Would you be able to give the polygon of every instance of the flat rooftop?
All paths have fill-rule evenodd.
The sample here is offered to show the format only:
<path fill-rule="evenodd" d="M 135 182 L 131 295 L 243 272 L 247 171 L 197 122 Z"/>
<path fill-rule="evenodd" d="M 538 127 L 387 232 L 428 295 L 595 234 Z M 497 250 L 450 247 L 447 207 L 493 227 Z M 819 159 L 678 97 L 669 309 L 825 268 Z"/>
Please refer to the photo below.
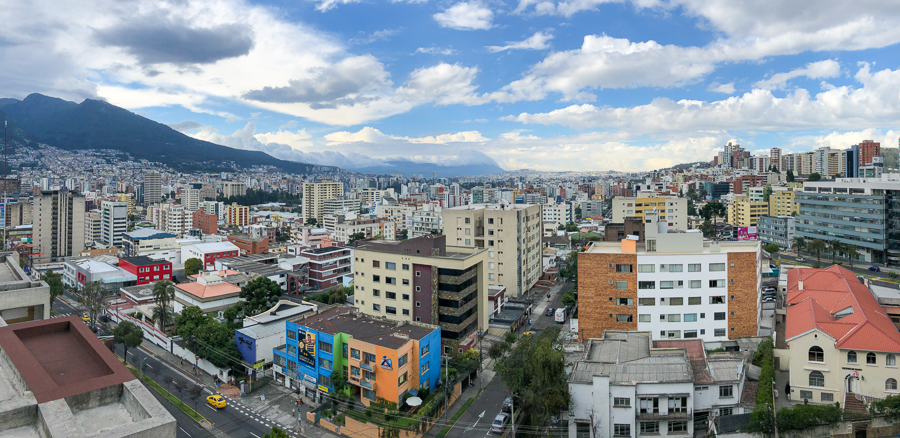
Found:
<path fill-rule="evenodd" d="M 354 339 L 380 346 L 396 349 L 405 344 L 411 339 L 420 340 L 438 328 L 437 326 L 417 325 L 392 321 L 387 321 L 356 312 L 354 307 L 335 307 L 316 314 L 308 315 L 292 320 L 296 324 L 322 332 L 331 334 L 344 333 L 351 335 Z M 394 336 L 398 334 L 402 336 Z"/>
<path fill-rule="evenodd" d="M 121 259 L 136 266 L 148 266 L 161 264 L 166 263 L 170 263 L 165 260 L 155 260 L 150 258 L 146 256 L 139 256 L 135 257 L 124 257 Z"/>
<path fill-rule="evenodd" d="M 709 254 L 735 252 L 755 252 L 760 242 L 755 240 L 750 241 L 719 241 L 715 242 L 709 241 L 704 241 L 703 251 L 679 252 L 677 253 L 692 254 Z M 620 242 L 605 242 L 595 241 L 590 244 L 585 252 L 588 253 L 608 253 L 617 254 L 622 253 L 622 247 Z M 637 243 L 635 254 L 644 255 L 656 255 L 673 254 L 659 251 L 651 252 L 646 252 L 646 247 L 644 243 Z"/>
<path fill-rule="evenodd" d="M 0 282 L 5 283 L 19 281 L 24 280 L 6 263 L 0 263 Z"/>
<path fill-rule="evenodd" d="M 77 316 L 29 322 L 0 328 L 0 346 L 6 353 L 39 403 L 55 400 L 134 380 L 134 376 Z"/>

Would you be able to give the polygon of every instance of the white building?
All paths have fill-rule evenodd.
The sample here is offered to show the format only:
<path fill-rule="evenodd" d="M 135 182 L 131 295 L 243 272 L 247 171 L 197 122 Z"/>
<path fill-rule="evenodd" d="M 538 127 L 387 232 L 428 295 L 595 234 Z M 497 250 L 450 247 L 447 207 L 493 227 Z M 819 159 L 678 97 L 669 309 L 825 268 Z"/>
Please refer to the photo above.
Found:
<path fill-rule="evenodd" d="M 554 223 L 557 227 L 562 226 L 574 221 L 574 207 L 572 203 L 565 202 L 563 203 L 555 203 L 542 205 L 543 219 L 543 223 Z"/>
<path fill-rule="evenodd" d="M 200 189 L 189 188 L 182 190 L 181 199 L 181 203 L 186 211 L 192 212 L 194 211 L 198 211 L 199 207 L 199 203 L 201 199 L 200 193 Z"/>
<path fill-rule="evenodd" d="M 100 242 L 108 247 L 122 247 L 122 235 L 126 232 L 127 228 L 128 215 L 127 210 L 127 203 L 119 201 L 103 201 L 101 204 L 101 233 Z"/>
<path fill-rule="evenodd" d="M 231 242 L 215 242 L 213 243 L 197 243 L 182 246 L 181 250 L 182 252 L 181 257 L 182 263 L 190 258 L 196 258 L 200 260 L 204 263 L 203 269 L 214 269 L 216 259 L 230 257 L 235 257 L 239 255 L 239 248 Z"/>

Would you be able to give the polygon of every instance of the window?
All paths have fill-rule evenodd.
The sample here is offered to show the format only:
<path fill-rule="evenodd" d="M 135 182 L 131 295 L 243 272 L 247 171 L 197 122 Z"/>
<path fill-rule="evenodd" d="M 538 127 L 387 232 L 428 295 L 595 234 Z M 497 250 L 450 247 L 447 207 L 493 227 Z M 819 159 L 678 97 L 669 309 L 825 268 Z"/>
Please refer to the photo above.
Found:
<path fill-rule="evenodd" d="M 671 314 L 667 315 L 667 321 L 670 322 L 680 322 L 681 320 L 681 315 L 679 314 Z"/>
<path fill-rule="evenodd" d="M 709 271 L 713 272 L 716 271 L 725 271 L 725 263 L 711 263 L 709 266 Z"/>
<path fill-rule="evenodd" d="M 287 338 L 291 340 L 296 340 L 296 336 L 297 336 L 296 332 L 292 330 L 288 331 L 287 332 Z"/>
<path fill-rule="evenodd" d="M 407 379 L 407 372 L 403 372 L 398 378 L 398 386 L 401 386 L 406 383 Z"/>
<path fill-rule="evenodd" d="M 684 332 L 684 338 L 688 339 L 693 338 L 697 338 L 698 336 L 697 334 L 697 330 L 687 330 L 685 331 Z"/>
<path fill-rule="evenodd" d="M 430 370 L 430 366 L 429 362 L 425 361 L 427 362 L 423 362 L 421 368 L 421 373 L 425 373 Z"/>
<path fill-rule="evenodd" d="M 408 264 L 402 264 L 402 270 L 407 270 L 407 272 L 410 268 L 410 265 Z"/>
<path fill-rule="evenodd" d="M 702 283 L 701 280 L 690 280 L 689 285 L 690 288 L 694 289 L 701 288 Z"/>
<path fill-rule="evenodd" d="M 396 270 L 396 263 L 392 262 L 386 262 L 385 265 L 385 269 L 394 270 Z"/>
<path fill-rule="evenodd" d="M 820 362 L 820 363 L 824 362 L 824 352 L 822 348 L 818 346 L 814 346 L 809 349 L 808 354 L 808 361 L 813 362 Z"/>
<path fill-rule="evenodd" d="M 408 294 L 402 294 L 402 299 L 405 301 L 409 301 L 410 299 L 410 295 Z"/>
<path fill-rule="evenodd" d="M 654 273 L 655 271 L 655 265 L 653 264 L 642 264 L 638 265 L 638 272 L 641 273 Z"/>
<path fill-rule="evenodd" d="M 847 354 L 847 362 L 850 363 L 857 363 L 857 353 L 854 351 L 849 351 Z"/>
<path fill-rule="evenodd" d="M 733 386 L 729 385 L 724 385 L 726 386 L 719 386 L 719 397 L 722 398 L 729 398 L 733 397 Z"/>
<path fill-rule="evenodd" d="M 385 281 L 387 284 L 396 285 L 397 283 L 396 278 L 392 277 L 386 277 Z"/>
<path fill-rule="evenodd" d="M 371 363 L 375 362 L 376 358 L 374 354 L 366 352 L 365 354 L 364 352 L 364 357 L 366 362 L 370 362 Z"/>
<path fill-rule="evenodd" d="M 488 218 L 488 224 L 494 224 L 494 218 Z"/>
<path fill-rule="evenodd" d="M 666 337 L 670 339 L 677 339 L 681 338 L 681 334 L 680 330 L 671 330 L 666 333 Z"/>
<path fill-rule="evenodd" d="M 397 311 L 395 307 L 387 306 L 386 307 L 386 313 L 396 315 Z"/>
<path fill-rule="evenodd" d="M 639 306 L 654 306 L 655 304 L 655 298 L 639 298 Z"/>
<path fill-rule="evenodd" d="M 465 245 L 469 245 L 471 244 L 471 240 L 469 239 L 465 239 Z"/>
<path fill-rule="evenodd" d="M 688 267 L 689 268 L 688 271 L 691 272 L 701 272 L 702 270 L 702 264 L 689 264 Z"/>
<path fill-rule="evenodd" d="M 683 272 L 683 265 L 681 264 L 671 264 L 670 266 L 669 264 L 669 268 L 668 272 Z"/>
<path fill-rule="evenodd" d="M 813 393 L 812 391 L 805 390 L 801 390 L 800 393 L 800 398 L 803 399 L 808 399 L 806 400 L 812 399 Z"/>
<path fill-rule="evenodd" d="M 403 279 L 402 282 L 402 284 L 406 286 L 410 285 L 410 280 L 408 279 Z"/>
<path fill-rule="evenodd" d="M 365 388 L 362 388 L 362 396 L 368 399 L 372 400 L 376 400 L 376 391 Z"/>
<path fill-rule="evenodd" d="M 374 260 L 372 262 L 372 266 L 376 268 L 379 268 L 380 266 L 380 261 Z"/>
<path fill-rule="evenodd" d="M 820 395 L 821 401 L 826 402 L 833 402 L 833 395 L 832 393 L 828 393 L 822 392 Z"/>
<path fill-rule="evenodd" d="M 687 433 L 688 429 L 687 428 L 687 421 L 668 421 L 668 430 L 669 434 L 678 433 Z"/>
<path fill-rule="evenodd" d="M 380 297 L 380 290 L 376 289 L 373 289 L 372 292 L 374 297 Z"/>
<path fill-rule="evenodd" d="M 415 270 L 415 275 L 416 277 L 420 277 L 421 276 L 421 272 L 417 270 L 416 272 Z"/>
<path fill-rule="evenodd" d="M 660 284 L 660 289 L 673 289 L 674 287 L 674 282 L 672 281 L 661 281 Z"/>
<path fill-rule="evenodd" d="M 358 360 L 360 359 L 360 350 L 356 349 L 351 349 L 350 354 L 351 358 Z"/>
<path fill-rule="evenodd" d="M 633 315 L 623 314 L 617 314 L 616 317 L 617 322 L 624 323 L 628 323 L 633 322 Z"/>
<path fill-rule="evenodd" d="M 396 293 L 394 292 L 386 292 L 386 294 L 385 294 L 387 299 L 395 300 L 396 298 Z"/>
<path fill-rule="evenodd" d="M 724 304 L 725 302 L 725 296 L 710 296 L 709 299 L 710 304 Z"/>
<path fill-rule="evenodd" d="M 718 321 L 721 320 L 725 320 L 726 318 L 726 313 L 724 312 L 715 312 L 714 315 L 714 320 Z"/>
<path fill-rule="evenodd" d="M 697 314 L 695 313 L 686 313 L 688 314 L 684 314 L 684 322 L 696 322 L 697 320 Z"/>
<path fill-rule="evenodd" d="M 350 367 L 352 369 L 350 370 L 351 376 L 359 377 L 361 376 L 361 372 L 360 368 L 352 366 Z"/>
<path fill-rule="evenodd" d="M 618 397 L 614 397 L 614 407 L 630 407 L 630 398 Z"/>
<path fill-rule="evenodd" d="M 822 372 L 818 371 L 812 371 L 809 375 L 808 382 L 809 386 L 814 387 L 824 387 L 824 376 Z"/>
<path fill-rule="evenodd" d="M 668 409 L 669 413 L 687 413 L 687 397 L 670 397 L 668 400 Z"/>
<path fill-rule="evenodd" d="M 405 365 L 408 361 L 408 354 L 405 354 L 399 358 L 398 361 L 398 367 L 401 367 Z"/>
<path fill-rule="evenodd" d="M 659 422 L 640 422 L 640 434 L 659 434 Z"/>
<path fill-rule="evenodd" d="M 683 305 L 683 298 L 681 297 L 671 297 L 673 298 L 669 298 L 669 304 L 670 306 L 674 306 Z"/>
<path fill-rule="evenodd" d="M 639 400 L 639 414 L 659 414 L 659 398 L 643 398 Z"/>
<path fill-rule="evenodd" d="M 381 311 L 380 306 L 379 304 L 374 304 L 373 302 L 373 311 L 379 312 Z"/>
<path fill-rule="evenodd" d="M 630 424 L 614 424 L 614 436 L 626 437 L 630 437 Z"/>
<path fill-rule="evenodd" d="M 890 367 L 892 367 L 896 366 L 896 356 L 893 354 L 888 354 L 886 357 L 886 365 Z"/>
<path fill-rule="evenodd" d="M 618 289 L 628 289 L 628 281 L 616 281 L 615 284 L 615 288 Z"/>
<path fill-rule="evenodd" d="M 495 279 L 495 275 L 494 273 L 490 273 L 488 274 L 489 280 L 493 280 Z"/>
<path fill-rule="evenodd" d="M 877 359 L 875 353 L 869 352 L 866 357 L 866 361 L 867 365 L 874 365 L 877 363 Z"/>
<path fill-rule="evenodd" d="M 701 305 L 702 301 L 701 297 L 689 297 L 688 300 L 688 304 L 691 305 Z"/>
<path fill-rule="evenodd" d="M 330 387 L 332 386 L 332 382 L 330 376 L 330 375 L 319 374 L 318 379 L 318 383 L 323 386 Z"/>
<path fill-rule="evenodd" d="M 617 306 L 632 306 L 633 304 L 633 299 L 631 298 L 618 298 L 617 301 Z"/>
<path fill-rule="evenodd" d="M 324 341 L 319 341 L 319 344 L 318 344 L 320 352 L 327 353 L 331 354 L 333 352 L 332 348 L 332 344 L 328 343 Z"/>
<path fill-rule="evenodd" d="M 373 282 L 380 282 L 380 275 L 373 275 L 372 278 Z"/>
<path fill-rule="evenodd" d="M 716 328 L 718 329 L 714 329 L 714 336 L 717 337 L 725 337 L 726 335 L 726 329 L 722 328 Z"/>
<path fill-rule="evenodd" d="M 651 322 L 651 315 L 649 314 L 639 314 L 639 322 L 643 323 L 647 323 Z"/>
<path fill-rule="evenodd" d="M 733 414 L 733 408 L 731 407 L 721 407 L 723 408 L 719 408 L 719 415 L 722 416 L 729 416 Z"/>
<path fill-rule="evenodd" d="M 631 273 L 633 269 L 633 265 L 627 264 L 617 264 L 616 267 L 616 272 L 619 273 Z"/>
<path fill-rule="evenodd" d="M 421 348 L 420 357 L 422 357 L 426 356 L 429 352 L 430 350 L 429 345 L 426 345 Z"/>
<path fill-rule="evenodd" d="M 638 289 L 645 289 L 643 290 L 651 289 L 655 289 L 655 285 L 656 285 L 655 281 L 639 281 L 638 284 Z"/>
<path fill-rule="evenodd" d="M 712 288 L 722 288 L 726 287 L 726 283 L 724 279 L 720 279 L 716 280 L 709 280 L 709 287 Z M 723 299 L 724 301 L 724 296 Z"/>
<path fill-rule="evenodd" d="M 333 365 L 331 361 L 323 358 L 319 358 L 319 367 L 327 370 L 331 370 L 333 369 Z"/>
<path fill-rule="evenodd" d="M 892 390 L 896 391 L 898 388 L 897 380 L 893 378 L 887 378 L 885 386 L 885 390 Z"/>
<path fill-rule="evenodd" d="M 288 356 L 292 357 L 296 357 L 297 355 L 297 347 L 292 345 L 288 344 L 286 350 Z"/>

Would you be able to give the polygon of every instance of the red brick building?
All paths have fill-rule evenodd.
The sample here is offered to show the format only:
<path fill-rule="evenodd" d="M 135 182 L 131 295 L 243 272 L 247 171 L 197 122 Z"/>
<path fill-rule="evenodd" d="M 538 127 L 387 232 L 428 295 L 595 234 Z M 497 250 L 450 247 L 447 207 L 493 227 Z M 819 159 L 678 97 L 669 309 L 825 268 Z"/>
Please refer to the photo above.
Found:
<path fill-rule="evenodd" d="M 309 259 L 309 271 L 308 282 L 309 286 L 317 290 L 323 290 L 333 286 L 343 285 L 343 276 L 352 274 L 351 265 L 351 260 L 352 254 L 350 248 L 342 247 L 329 247 L 325 248 L 316 248 L 303 250 L 300 255 Z"/>
<path fill-rule="evenodd" d="M 137 276 L 137 285 L 142 285 L 157 281 L 172 279 L 172 263 L 164 260 L 156 260 L 143 256 L 138 257 L 119 258 L 119 267 L 124 270 L 132 274 Z"/>
<path fill-rule="evenodd" d="M 200 211 L 193 212 L 193 227 L 201 230 L 204 235 L 216 234 L 218 230 L 218 218 L 216 214 L 208 214 Z"/>
<path fill-rule="evenodd" d="M 240 249 L 241 255 L 260 254 L 268 251 L 268 237 L 253 237 L 248 234 L 232 234 L 227 237 L 228 241 L 232 243 Z"/>

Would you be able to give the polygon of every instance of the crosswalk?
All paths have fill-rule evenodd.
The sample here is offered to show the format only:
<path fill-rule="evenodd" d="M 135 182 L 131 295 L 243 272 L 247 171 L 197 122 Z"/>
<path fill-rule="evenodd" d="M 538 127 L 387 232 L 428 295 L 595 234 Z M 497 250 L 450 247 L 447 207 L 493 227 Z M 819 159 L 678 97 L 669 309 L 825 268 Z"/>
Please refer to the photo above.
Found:
<path fill-rule="evenodd" d="M 60 313 L 56 315 L 51 315 L 51 318 L 59 318 L 69 316 L 74 314 L 72 313 Z"/>

